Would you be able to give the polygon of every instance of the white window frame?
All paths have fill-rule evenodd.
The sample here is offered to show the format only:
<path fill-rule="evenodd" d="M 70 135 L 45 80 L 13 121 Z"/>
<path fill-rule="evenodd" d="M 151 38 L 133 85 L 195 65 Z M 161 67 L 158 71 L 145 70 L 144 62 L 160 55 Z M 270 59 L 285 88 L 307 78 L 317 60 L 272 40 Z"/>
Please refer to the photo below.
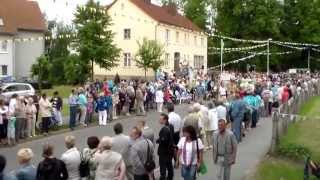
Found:
<path fill-rule="evenodd" d="M 8 53 L 8 41 L 6 40 L 2 41 L 0 41 L 1 42 L 0 45 L 0 53 Z"/>
<path fill-rule="evenodd" d="M 130 40 L 131 38 L 131 29 L 130 28 L 126 28 L 123 30 L 123 34 L 124 40 Z"/>
<path fill-rule="evenodd" d="M 8 74 L 8 65 L 0 65 L 1 69 L 1 75 L 3 76 L 7 76 Z M 6 69 L 5 73 L 6 72 L 5 74 L 4 72 L 4 66 Z"/>
<path fill-rule="evenodd" d="M 170 31 L 171 30 L 167 29 L 165 31 L 165 39 L 166 43 L 169 43 L 170 39 Z"/>
<path fill-rule="evenodd" d="M 170 53 L 165 53 L 165 55 L 164 66 L 167 67 L 169 66 L 170 57 Z"/>
<path fill-rule="evenodd" d="M 176 43 L 179 43 L 179 40 L 180 36 L 179 38 L 180 34 L 177 30 L 176 32 Z"/>
<path fill-rule="evenodd" d="M 131 56 L 131 53 L 123 53 L 123 66 L 126 67 L 131 67 L 132 60 L 131 62 L 132 59 Z"/>

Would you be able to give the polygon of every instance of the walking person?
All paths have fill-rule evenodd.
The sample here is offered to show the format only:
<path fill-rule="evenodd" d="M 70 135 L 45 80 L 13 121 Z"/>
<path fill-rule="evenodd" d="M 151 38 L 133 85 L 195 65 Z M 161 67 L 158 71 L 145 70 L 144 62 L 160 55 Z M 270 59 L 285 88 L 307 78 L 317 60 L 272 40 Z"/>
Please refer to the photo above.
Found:
<path fill-rule="evenodd" d="M 94 161 L 95 155 L 98 149 L 98 146 L 100 142 L 98 138 L 99 137 L 93 136 L 89 137 L 88 136 L 87 143 L 88 147 L 84 149 L 82 153 L 83 159 L 86 162 L 88 162 L 89 168 L 89 174 L 87 178 L 86 176 L 86 180 L 95 180 L 95 178 L 97 166 L 96 162 Z"/>
<path fill-rule="evenodd" d="M 19 150 L 17 154 L 18 162 L 20 166 L 15 172 L 14 174 L 16 175 L 17 179 L 18 180 L 35 180 L 36 178 L 37 171 L 35 167 L 31 164 L 31 161 L 34 155 L 31 149 L 27 148 L 23 148 Z"/>
<path fill-rule="evenodd" d="M 112 146 L 111 150 L 121 154 L 122 157 L 126 166 L 126 175 L 128 180 L 133 180 L 133 175 L 132 168 L 133 168 L 130 163 L 129 158 L 129 157 L 130 137 L 123 134 L 123 127 L 121 123 L 116 123 L 113 128 L 115 134 L 116 135 L 112 137 Z"/>
<path fill-rule="evenodd" d="M 35 136 L 35 127 L 36 121 L 35 123 L 36 119 L 36 111 L 37 111 L 36 107 L 33 103 L 33 98 L 30 97 L 27 101 L 26 109 L 27 121 L 27 135 L 28 137 L 32 137 Z"/>
<path fill-rule="evenodd" d="M 78 105 L 78 96 L 77 96 L 75 91 L 73 88 L 69 97 L 69 104 L 70 112 L 69 123 L 69 127 L 71 130 L 75 130 L 74 129 L 76 125 L 76 120 Z"/>
<path fill-rule="evenodd" d="M 88 103 L 87 98 L 86 96 L 83 88 L 80 88 L 79 91 L 78 103 L 80 108 L 80 124 L 81 124 L 85 127 L 87 127 L 87 124 L 85 122 L 87 110 L 87 105 Z"/>
<path fill-rule="evenodd" d="M 50 118 L 52 117 L 51 110 L 52 110 L 52 106 L 48 99 L 47 98 L 46 94 L 43 94 L 42 97 L 39 102 L 40 112 L 40 114 L 42 118 L 42 132 L 45 136 L 48 135 L 49 131 Z"/>
<path fill-rule="evenodd" d="M 164 94 L 161 88 L 162 87 L 158 87 L 158 88 L 155 95 L 155 99 L 157 106 L 157 111 L 161 113 L 162 113 L 162 109 L 164 100 Z"/>
<path fill-rule="evenodd" d="M 95 180 L 125 180 L 125 173 L 126 169 L 125 168 L 125 164 L 122 157 L 120 153 L 115 152 L 111 150 L 112 146 L 112 138 L 110 137 L 103 137 L 99 145 L 99 149 L 95 155 L 94 161 L 95 161 L 97 165 L 96 176 Z"/>
<path fill-rule="evenodd" d="M 239 92 L 236 92 L 235 97 L 235 99 L 232 103 L 231 101 L 230 110 L 229 108 L 230 119 L 232 123 L 232 131 L 236 137 L 237 141 L 240 142 L 242 134 L 241 135 L 242 122 L 244 118 L 247 106 L 244 100 L 241 99 Z"/>
<path fill-rule="evenodd" d="M 218 115 L 217 108 L 215 108 L 213 103 L 209 103 L 208 106 L 209 109 L 208 114 L 208 122 L 204 124 L 205 128 L 206 136 L 207 145 L 207 149 L 209 149 L 213 148 L 213 143 L 212 145 L 213 139 L 212 141 L 213 135 L 213 133 L 218 130 Z"/>
<path fill-rule="evenodd" d="M 214 133 L 213 138 L 213 160 L 215 165 L 216 163 L 218 170 L 217 179 L 220 180 L 229 180 L 231 179 L 230 174 L 231 176 L 231 167 L 236 161 L 237 147 L 237 143 L 236 136 L 230 130 L 226 129 L 226 120 L 222 119 L 221 118 L 218 122 L 218 126 L 219 130 Z"/>
<path fill-rule="evenodd" d="M 145 96 L 141 86 L 143 85 L 141 84 L 139 84 L 136 91 L 136 104 L 137 114 L 138 116 L 142 116 L 145 115 L 144 104 L 144 98 Z"/>
<path fill-rule="evenodd" d="M 62 126 L 63 124 L 62 113 L 61 113 L 63 105 L 63 101 L 61 97 L 60 97 L 58 92 L 56 90 L 53 95 L 53 98 L 49 101 L 52 103 L 53 113 L 55 119 L 58 123 L 59 126 Z"/>
<path fill-rule="evenodd" d="M 140 121 L 139 121 L 137 125 L 140 129 L 142 132 L 142 136 L 147 139 L 151 141 L 154 145 L 155 141 L 155 134 L 153 129 L 148 126 L 147 127 L 146 121 L 142 120 Z"/>
<path fill-rule="evenodd" d="M 39 163 L 37 170 L 37 180 L 67 180 L 68 178 L 68 174 L 65 163 L 62 161 L 58 159 L 53 156 L 53 150 L 54 150 L 53 146 L 49 144 L 45 144 L 43 147 L 43 150 L 42 155 L 44 159 Z"/>
<path fill-rule="evenodd" d="M 174 144 L 177 145 L 180 139 L 180 134 L 183 127 L 183 122 L 180 116 L 180 115 L 175 112 L 174 111 L 174 105 L 173 103 L 169 103 L 167 106 L 168 114 L 169 112 L 168 116 L 169 120 L 168 119 L 169 124 L 171 124 L 174 128 L 174 133 L 173 137 L 174 141 Z"/>
<path fill-rule="evenodd" d="M 177 156 L 180 161 L 181 162 L 177 161 L 176 167 L 179 167 L 180 163 L 181 165 L 181 174 L 184 179 L 185 180 L 195 180 L 196 178 L 196 174 L 200 166 L 203 161 L 203 154 L 204 146 L 200 138 L 197 137 L 197 135 L 196 131 L 193 126 L 185 126 L 183 129 L 183 136 L 180 140 L 178 144 L 178 156 Z"/>
<path fill-rule="evenodd" d="M 160 115 L 159 123 L 160 123 L 162 127 L 159 133 L 159 139 L 156 141 L 158 145 L 159 143 L 158 151 L 160 170 L 160 180 L 173 180 L 174 173 L 173 168 L 172 160 L 174 157 L 174 147 L 175 149 L 173 134 L 174 136 L 174 127 L 168 123 L 168 115 L 164 113 Z"/>
<path fill-rule="evenodd" d="M 150 164 L 154 164 L 154 152 L 154 148 L 151 141 L 142 137 L 142 131 L 137 127 L 133 127 L 130 136 L 133 143 L 130 149 L 130 151 L 129 158 L 133 168 L 134 178 L 134 180 L 154 180 L 149 176 L 153 177 L 153 172 L 154 168 L 146 170 L 145 166 L 147 161 L 149 165 Z"/>
<path fill-rule="evenodd" d="M 65 139 L 65 143 L 67 150 L 66 152 L 62 154 L 61 159 L 66 165 L 66 168 L 68 172 L 69 177 L 68 180 L 80 180 L 80 176 L 79 167 L 81 162 L 81 158 L 80 153 L 76 147 L 75 146 L 75 137 L 73 136 L 66 136 Z"/>

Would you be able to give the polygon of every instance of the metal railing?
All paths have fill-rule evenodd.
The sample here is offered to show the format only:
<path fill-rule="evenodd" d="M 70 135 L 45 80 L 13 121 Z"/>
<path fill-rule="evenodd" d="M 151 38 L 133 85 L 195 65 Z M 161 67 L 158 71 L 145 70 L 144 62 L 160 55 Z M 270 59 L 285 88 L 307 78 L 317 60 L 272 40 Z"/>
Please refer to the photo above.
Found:
<path fill-rule="evenodd" d="M 280 142 L 280 138 L 287 133 L 289 125 L 296 122 L 300 119 L 304 117 L 298 115 L 299 111 L 302 105 L 307 102 L 310 98 L 320 95 L 320 81 L 316 80 L 315 82 L 311 81 L 308 82 L 308 84 L 307 88 L 302 89 L 300 93 L 300 94 L 295 93 L 295 96 L 288 101 L 287 103 L 283 104 L 272 113 L 272 120 L 273 124 L 272 131 L 272 139 L 270 151 L 271 153 L 275 153 Z"/>

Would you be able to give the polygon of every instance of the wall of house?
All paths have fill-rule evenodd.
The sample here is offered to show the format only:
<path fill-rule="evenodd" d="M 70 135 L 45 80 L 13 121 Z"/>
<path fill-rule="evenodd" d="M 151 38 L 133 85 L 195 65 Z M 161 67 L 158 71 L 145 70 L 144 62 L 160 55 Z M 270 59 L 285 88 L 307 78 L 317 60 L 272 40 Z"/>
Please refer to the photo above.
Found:
<path fill-rule="evenodd" d="M 13 54 L 13 43 L 12 41 L 13 37 L 11 36 L 0 35 L 0 77 L 2 76 L 4 72 L 2 72 L 2 66 L 7 66 L 7 74 L 8 76 L 12 76 L 14 72 L 13 59 L 14 55 Z M 2 44 L 6 39 L 7 41 L 7 48 L 6 50 L 2 50 Z"/>
<path fill-rule="evenodd" d="M 161 42 L 161 43 L 165 45 L 165 52 L 169 55 L 169 59 L 167 59 L 168 56 L 164 57 L 166 64 L 165 62 L 164 70 L 169 71 L 174 69 L 175 65 L 175 53 L 179 53 L 180 57 L 179 63 L 190 66 L 196 69 L 203 64 L 206 72 L 207 66 L 207 36 L 203 33 L 182 28 L 168 25 L 164 24 L 160 24 L 157 30 L 157 40 Z M 199 57 L 201 57 L 201 62 L 198 61 Z"/>
<path fill-rule="evenodd" d="M 188 64 L 194 68 L 194 62 L 195 56 L 199 57 L 199 56 L 203 57 L 203 62 L 206 71 L 207 65 L 207 36 L 203 33 L 193 31 L 183 28 L 158 23 L 129 1 L 127 0 L 119 0 L 107 11 L 112 18 L 113 24 L 111 28 L 115 34 L 114 41 L 117 46 L 122 49 L 119 66 L 109 71 L 102 69 L 95 65 L 95 75 L 98 77 L 111 77 L 118 73 L 122 77 L 144 76 L 144 70 L 140 69 L 135 66 L 134 58 L 136 53 L 138 50 L 138 41 L 141 42 L 144 37 L 158 41 L 164 46 L 165 50 L 163 57 L 166 63 L 162 69 L 168 72 L 174 69 L 174 53 L 180 53 L 180 62 L 184 64 Z M 131 66 L 125 66 L 123 53 L 131 53 Z M 131 29 L 131 36 L 130 40 L 124 40 L 124 29 Z M 147 76 L 154 76 L 154 72 L 152 70 L 148 70 Z M 167 29 L 170 33 L 168 40 L 166 34 Z M 196 37 L 196 42 L 194 42 L 194 37 Z M 178 39 L 176 35 L 178 32 Z M 170 56 L 166 56 L 167 53 Z M 190 38 L 185 38 L 185 36 Z"/>
<path fill-rule="evenodd" d="M 15 75 L 17 78 L 26 77 L 30 77 L 31 73 L 30 71 L 31 69 L 31 65 L 35 63 L 37 58 L 41 56 L 44 52 L 44 40 L 36 40 L 34 41 L 29 41 L 15 42 L 15 60 L 14 58 L 15 64 Z M 35 32 L 19 31 L 17 35 L 16 34 L 16 38 L 33 38 L 44 37 L 44 33 Z"/>
<path fill-rule="evenodd" d="M 114 41 L 117 47 L 121 49 L 121 54 L 118 66 L 109 71 L 102 69 L 95 65 L 95 75 L 100 77 L 102 76 L 111 77 L 118 73 L 121 78 L 137 76 L 144 76 L 144 70 L 137 68 L 134 59 L 135 55 L 138 50 L 138 42 L 142 42 L 143 38 L 145 37 L 149 39 L 155 39 L 155 30 L 156 22 L 148 16 L 142 11 L 128 0 L 118 0 L 108 11 L 113 23 L 111 29 L 115 34 Z M 131 57 L 131 66 L 126 66 L 124 62 L 124 53 L 130 53 Z M 127 40 L 124 38 L 124 29 L 131 29 L 131 38 Z M 147 75 L 152 77 L 155 73 L 151 70 L 148 70 Z"/>

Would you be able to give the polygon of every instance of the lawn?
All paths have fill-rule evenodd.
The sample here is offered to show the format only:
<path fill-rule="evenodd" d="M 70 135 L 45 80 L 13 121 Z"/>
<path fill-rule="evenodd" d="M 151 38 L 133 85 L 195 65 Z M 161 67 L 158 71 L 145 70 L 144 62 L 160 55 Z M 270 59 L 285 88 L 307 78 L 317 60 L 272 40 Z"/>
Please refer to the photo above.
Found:
<path fill-rule="evenodd" d="M 320 114 L 320 96 L 311 99 L 301 107 L 299 114 L 308 117 L 307 120 L 298 122 L 289 126 L 288 132 L 285 136 L 281 138 L 280 143 L 281 145 L 290 144 L 294 144 L 301 145 L 309 149 L 312 155 L 312 159 L 317 160 L 315 161 L 320 162 L 320 140 L 319 142 L 320 132 Z M 272 157 L 265 160 L 259 165 L 257 170 L 252 179 L 253 180 L 299 180 L 303 179 L 303 174 L 304 164 L 292 160 L 284 159 L 277 157 Z"/>
<path fill-rule="evenodd" d="M 250 179 L 255 180 L 302 180 L 303 178 L 303 169 L 304 167 L 297 163 L 282 159 L 276 158 L 272 158 L 272 157 L 263 161 L 259 166 L 257 172 L 259 172 Z"/>
<path fill-rule="evenodd" d="M 48 97 L 52 97 L 54 92 L 57 91 L 61 97 L 62 98 L 68 98 L 71 92 L 71 90 L 75 87 L 68 85 L 63 85 L 59 86 L 55 86 L 51 89 L 46 90 L 42 90 L 42 93 L 46 93 Z"/>

